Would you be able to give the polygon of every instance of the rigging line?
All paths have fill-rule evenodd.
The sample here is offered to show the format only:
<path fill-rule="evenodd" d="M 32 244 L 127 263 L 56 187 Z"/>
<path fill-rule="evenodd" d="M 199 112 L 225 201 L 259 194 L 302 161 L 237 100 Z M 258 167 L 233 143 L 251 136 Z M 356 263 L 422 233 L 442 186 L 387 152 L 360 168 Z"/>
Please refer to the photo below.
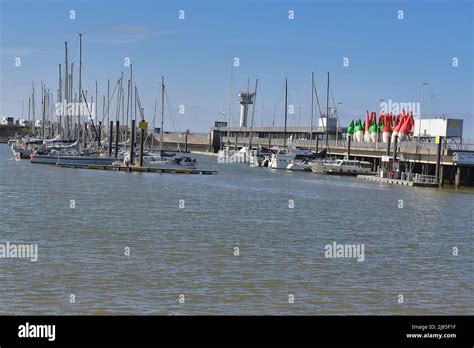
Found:
<path fill-rule="evenodd" d="M 159 85 L 157 85 L 154 90 L 153 93 L 154 106 L 150 109 L 154 109 L 154 114 L 152 123 L 151 140 L 151 146 L 153 145 L 154 135 L 154 131 L 156 122 L 157 102 L 159 87 Z M 145 144 L 147 142 L 149 135 L 150 132 L 147 132 L 145 140 Z"/>
<path fill-rule="evenodd" d="M 171 120 L 173 127 L 174 132 L 177 133 L 177 132 L 174 120 L 174 111 L 173 111 L 169 101 L 168 94 L 166 90 L 164 92 L 166 103 L 167 103 L 171 118 Z M 179 142 L 177 142 L 177 148 L 179 153 L 181 153 Z"/>
<path fill-rule="evenodd" d="M 284 98 L 285 90 L 285 85 L 283 82 L 283 87 L 281 91 L 281 93 L 278 104 L 277 103 L 277 108 L 275 109 L 280 110 L 282 106 L 282 102 Z M 273 118 L 276 119 L 276 117 Z"/>
<path fill-rule="evenodd" d="M 306 84 L 304 84 L 303 91 L 303 92 L 301 95 L 300 93 L 299 104 L 298 108 L 299 106 L 298 112 L 299 110 L 298 118 L 300 122 L 301 120 L 301 113 L 303 109 L 302 105 L 305 105 L 304 110 L 305 108 L 304 112 L 307 112 L 306 106 L 310 104 L 310 96 L 308 92 L 308 87 L 310 87 Z M 308 114 L 310 114 L 309 111 Z M 301 126 L 301 124 L 298 125 Z M 304 125 L 304 120 L 303 123 Z"/>
<path fill-rule="evenodd" d="M 322 117 L 322 112 L 320 104 L 318 95 L 316 85 L 314 80 L 313 82 L 313 91 L 314 89 L 317 104 L 320 116 L 320 120 Z M 325 128 L 325 124 L 326 123 L 322 122 L 323 126 L 324 133 L 326 131 Z"/>
<path fill-rule="evenodd" d="M 171 120 L 173 125 L 173 129 L 176 133 L 177 132 L 177 128 L 179 128 L 179 123 L 176 116 L 175 117 L 175 112 L 173 108 L 172 109 L 170 99 L 169 97 L 166 88 L 165 90 L 165 97 L 168 108 L 170 112 Z M 176 121 L 176 125 L 175 123 Z"/>
<path fill-rule="evenodd" d="M 336 118 L 336 129 L 335 138 L 336 144 L 338 141 L 338 123 L 340 126 L 339 112 L 337 106 L 335 102 L 334 95 L 332 89 L 332 85 L 330 85 L 330 92 L 332 99 L 334 107 Z M 345 141 L 343 140 L 342 140 L 344 148 L 345 146 Z"/>
<path fill-rule="evenodd" d="M 107 103 L 107 107 L 106 114 L 108 114 L 109 113 L 110 105 L 113 99 L 115 93 L 119 84 L 120 78 L 119 78 L 116 84 L 112 94 L 110 98 L 109 103 Z M 105 118 L 105 114 L 104 114 L 101 121 L 103 123 Z"/>
<path fill-rule="evenodd" d="M 338 109 L 335 102 L 334 95 L 332 90 L 332 86 L 330 86 L 330 91 L 334 107 L 337 120 L 339 123 L 339 121 Z"/>
<path fill-rule="evenodd" d="M 259 95 L 261 103 L 259 104 L 263 105 L 261 107 L 262 113 L 261 122 L 261 126 L 263 126 L 263 118 L 264 102 L 262 90 L 261 83 L 260 79 L 259 82 L 259 91 L 260 89 Z M 258 115 L 259 108 L 258 110 L 256 107 L 256 114 Z M 256 121 L 255 123 L 257 123 Z"/>

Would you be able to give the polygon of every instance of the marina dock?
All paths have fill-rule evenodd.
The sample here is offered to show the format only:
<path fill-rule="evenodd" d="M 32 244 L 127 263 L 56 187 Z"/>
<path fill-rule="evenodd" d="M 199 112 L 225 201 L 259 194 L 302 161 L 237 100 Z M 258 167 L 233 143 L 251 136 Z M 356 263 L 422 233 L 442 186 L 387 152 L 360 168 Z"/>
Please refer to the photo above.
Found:
<path fill-rule="evenodd" d="M 135 172 L 158 173 L 181 174 L 189 174 L 212 175 L 219 173 L 217 170 L 209 169 L 186 169 L 164 168 L 143 167 L 135 166 L 120 166 L 108 165 L 74 164 L 56 164 L 56 166 L 67 168 L 89 169 L 98 170 L 120 171 L 127 172 Z"/>
<path fill-rule="evenodd" d="M 360 179 L 364 180 L 377 182 L 382 183 L 394 184 L 399 185 L 409 186 L 428 187 L 438 187 L 438 184 L 434 182 L 430 182 L 424 181 L 426 182 L 418 181 L 411 181 L 398 179 L 384 178 L 378 176 L 370 175 L 358 175 L 357 178 Z"/>

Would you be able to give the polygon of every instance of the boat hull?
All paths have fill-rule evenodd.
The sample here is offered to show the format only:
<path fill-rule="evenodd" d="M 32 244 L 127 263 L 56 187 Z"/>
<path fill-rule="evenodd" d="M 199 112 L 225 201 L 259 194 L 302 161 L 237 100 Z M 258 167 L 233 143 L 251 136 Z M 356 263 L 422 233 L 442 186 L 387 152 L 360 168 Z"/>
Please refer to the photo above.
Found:
<path fill-rule="evenodd" d="M 82 164 L 95 165 L 93 164 L 100 165 L 110 165 L 118 159 L 107 157 L 81 156 L 61 156 L 39 155 L 32 155 L 30 161 L 31 163 L 48 164 Z"/>
<path fill-rule="evenodd" d="M 325 166 L 329 163 L 320 161 L 318 162 L 312 162 L 310 163 L 310 167 L 312 172 L 318 174 L 324 174 L 325 172 Z"/>
<path fill-rule="evenodd" d="M 328 169 L 326 169 L 324 173 L 328 175 L 335 175 L 348 176 L 367 175 L 374 175 L 377 174 L 371 171 L 357 170 L 352 171 L 348 170 Z"/>
<path fill-rule="evenodd" d="M 153 168 L 160 169 L 196 169 L 196 166 L 193 164 L 185 165 L 169 162 L 161 161 L 153 161 L 149 162 L 145 162 L 143 166 Z"/>
<path fill-rule="evenodd" d="M 287 170 L 298 171 L 311 171 L 311 168 L 309 164 L 308 163 L 300 162 L 295 162 L 288 164 L 287 169 Z"/>
<path fill-rule="evenodd" d="M 13 145 L 12 143 L 11 148 L 15 156 L 16 157 L 22 159 L 30 159 L 30 157 L 33 152 L 33 150 L 29 149 L 16 148 L 14 144 Z"/>
<path fill-rule="evenodd" d="M 295 155 L 291 154 L 286 154 L 276 153 L 278 154 L 273 154 L 270 158 L 268 168 L 275 169 L 287 169 L 288 165 L 295 159 Z"/>

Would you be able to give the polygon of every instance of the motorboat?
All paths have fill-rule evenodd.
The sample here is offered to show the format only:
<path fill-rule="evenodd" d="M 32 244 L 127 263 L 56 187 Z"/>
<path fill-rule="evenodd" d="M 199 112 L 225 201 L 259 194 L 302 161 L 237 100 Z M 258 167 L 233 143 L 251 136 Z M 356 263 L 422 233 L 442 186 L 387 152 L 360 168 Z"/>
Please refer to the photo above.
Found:
<path fill-rule="evenodd" d="M 272 153 L 269 159 L 268 168 L 275 169 L 287 169 L 289 164 L 293 161 L 295 160 L 296 155 L 293 153 L 289 153 L 283 149 L 279 149 L 276 153 Z"/>
<path fill-rule="evenodd" d="M 190 157 L 186 156 L 180 157 L 162 157 L 152 156 L 148 155 L 143 157 L 143 166 L 146 167 L 161 168 L 166 169 L 171 168 L 194 169 L 196 169 L 196 160 L 194 160 Z"/>
<path fill-rule="evenodd" d="M 286 169 L 288 170 L 297 171 L 311 171 L 311 167 L 309 162 L 304 160 L 299 160 L 295 159 L 290 161 Z"/>
<path fill-rule="evenodd" d="M 370 162 L 344 159 L 340 159 L 335 161 L 334 163 L 329 163 L 323 164 L 323 169 L 322 169 L 325 174 L 342 175 L 349 175 L 370 174 L 374 174 L 372 171 L 372 165 Z"/>

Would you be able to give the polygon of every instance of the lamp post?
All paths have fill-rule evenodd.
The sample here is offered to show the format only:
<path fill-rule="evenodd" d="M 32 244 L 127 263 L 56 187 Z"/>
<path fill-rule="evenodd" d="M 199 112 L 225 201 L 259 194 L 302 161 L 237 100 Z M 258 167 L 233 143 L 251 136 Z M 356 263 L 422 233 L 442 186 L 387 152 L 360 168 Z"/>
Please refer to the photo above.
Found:
<path fill-rule="evenodd" d="M 436 96 L 432 94 L 430 95 L 429 106 L 429 116 L 428 127 L 430 134 L 431 137 L 431 130 L 430 126 L 431 120 L 432 101 L 432 98 Z"/>
<path fill-rule="evenodd" d="M 418 141 L 421 142 L 421 127 L 422 113 L 424 94 L 424 86 L 429 84 L 425 82 L 423 82 L 421 86 L 421 98 L 420 105 L 419 118 Z"/>
<path fill-rule="evenodd" d="M 432 98 L 437 96 L 433 95 L 430 95 L 429 108 L 429 118 L 431 119 L 432 101 Z"/>

